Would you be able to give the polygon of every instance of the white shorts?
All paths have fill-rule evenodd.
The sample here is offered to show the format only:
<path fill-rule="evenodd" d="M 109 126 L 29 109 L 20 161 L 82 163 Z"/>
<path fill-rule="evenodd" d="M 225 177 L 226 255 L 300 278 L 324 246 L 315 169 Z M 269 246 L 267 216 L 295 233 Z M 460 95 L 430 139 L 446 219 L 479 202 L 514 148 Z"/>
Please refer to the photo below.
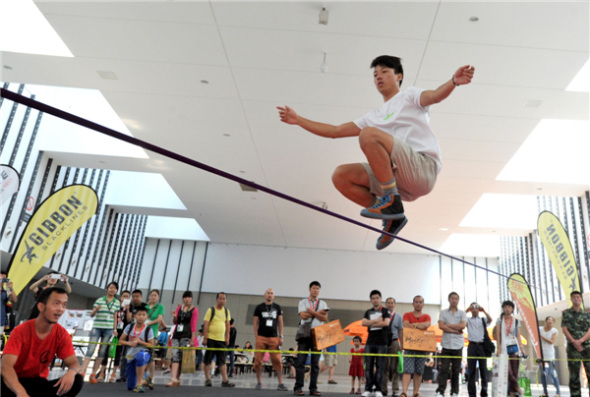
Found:
<path fill-rule="evenodd" d="M 391 155 L 392 169 L 397 182 L 397 187 L 403 201 L 413 201 L 420 197 L 429 193 L 434 187 L 438 173 L 438 169 L 435 160 L 426 154 L 415 151 L 410 145 L 394 137 L 394 143 Z M 362 163 L 369 176 L 370 184 L 370 192 L 378 197 L 383 196 L 383 191 L 371 168 L 368 163 Z"/>

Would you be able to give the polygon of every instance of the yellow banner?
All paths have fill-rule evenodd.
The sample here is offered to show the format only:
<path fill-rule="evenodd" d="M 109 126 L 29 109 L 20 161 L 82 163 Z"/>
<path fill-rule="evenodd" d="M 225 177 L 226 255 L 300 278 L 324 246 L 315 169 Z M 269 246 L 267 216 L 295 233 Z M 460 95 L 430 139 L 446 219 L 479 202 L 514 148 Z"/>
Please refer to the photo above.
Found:
<path fill-rule="evenodd" d="M 512 298 L 519 313 L 522 317 L 523 322 L 528 332 L 532 344 L 539 359 L 543 359 L 540 341 L 539 328 L 538 321 L 534 299 L 530 291 L 529 285 L 523 276 L 517 273 L 513 273 L 508 280 L 508 288 L 511 294 Z"/>
<path fill-rule="evenodd" d="M 41 203 L 32 216 L 24 232 L 21 236 L 19 243 L 10 263 L 8 277 L 13 283 L 13 289 L 17 295 L 21 292 L 40 269 L 55 253 L 61 245 L 65 243 L 71 235 L 96 213 L 98 202 L 97 196 L 93 189 L 84 185 L 71 185 L 57 191 Z"/>
<path fill-rule="evenodd" d="M 558 218 L 552 213 L 548 211 L 542 211 L 538 218 L 538 228 L 539 236 L 551 262 L 564 292 L 571 306 L 570 295 L 572 291 L 581 291 L 578 276 L 578 269 L 573 251 L 567 234 Z"/>

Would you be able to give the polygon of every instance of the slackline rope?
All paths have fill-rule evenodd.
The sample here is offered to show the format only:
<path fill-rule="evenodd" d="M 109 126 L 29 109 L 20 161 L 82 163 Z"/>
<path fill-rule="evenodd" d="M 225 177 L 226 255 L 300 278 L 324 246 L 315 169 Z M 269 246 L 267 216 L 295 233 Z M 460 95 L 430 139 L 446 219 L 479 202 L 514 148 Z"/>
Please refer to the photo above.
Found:
<path fill-rule="evenodd" d="M 452 259 L 497 275 L 504 278 L 509 279 L 510 277 L 468 261 L 398 236 L 323 208 L 314 205 L 283 193 L 244 179 L 205 164 L 153 144 L 119 132 L 101 125 L 27 97 L 0 87 L 0 96 L 29 107 L 114 138 L 143 148 L 219 176 L 248 186 L 297 204 L 381 234 L 387 235 L 393 238 L 445 257 Z M 538 288 L 530 284 L 534 288 Z"/>

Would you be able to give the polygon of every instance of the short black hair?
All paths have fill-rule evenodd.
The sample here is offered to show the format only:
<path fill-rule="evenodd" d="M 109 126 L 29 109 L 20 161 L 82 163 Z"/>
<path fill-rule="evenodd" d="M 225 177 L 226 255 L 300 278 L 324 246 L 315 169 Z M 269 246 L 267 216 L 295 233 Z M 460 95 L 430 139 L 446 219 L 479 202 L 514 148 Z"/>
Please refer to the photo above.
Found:
<path fill-rule="evenodd" d="M 574 296 L 574 295 L 578 295 L 582 297 L 582 295 L 580 291 L 575 290 L 570 293 L 570 298 Z"/>
<path fill-rule="evenodd" d="M 393 303 L 397 303 L 396 302 L 395 298 L 391 297 L 388 297 L 386 300 L 386 302 L 391 299 L 393 302 Z"/>
<path fill-rule="evenodd" d="M 34 319 L 38 317 L 40 312 L 38 308 L 38 303 L 46 304 L 50 297 L 54 292 L 58 294 L 66 294 L 67 296 L 67 292 L 65 289 L 58 287 L 49 287 L 51 288 L 46 288 L 41 291 L 38 296 L 32 309 L 29 319 Z"/>
<path fill-rule="evenodd" d="M 451 296 L 455 295 L 459 298 L 460 297 L 458 293 L 454 292 L 450 292 L 452 293 L 449 293 L 448 298 L 449 301 L 451 297 Z"/>
<path fill-rule="evenodd" d="M 143 295 L 141 290 L 140 289 L 136 289 L 132 291 L 132 294 L 136 294 L 136 293 L 140 295 L 141 296 Z"/>
<path fill-rule="evenodd" d="M 183 294 L 182 298 L 184 298 L 188 297 L 193 298 L 193 293 L 190 291 L 185 291 Z"/>
<path fill-rule="evenodd" d="M 357 340 L 362 343 L 362 339 L 361 337 L 357 335 L 358 336 L 354 336 L 353 339 L 353 341 Z"/>
<path fill-rule="evenodd" d="M 117 292 L 119 289 L 119 285 L 116 281 L 112 281 L 107 285 L 107 289 L 112 285 L 113 285 L 117 288 Z"/>
<path fill-rule="evenodd" d="M 374 68 L 377 66 L 382 66 L 393 69 L 396 74 L 402 74 L 402 78 L 399 83 L 400 88 L 403 81 L 403 68 L 401 62 L 401 58 L 393 56 L 387 55 L 381 55 L 374 59 L 371 63 L 370 68 Z"/>
<path fill-rule="evenodd" d="M 510 306 L 514 311 L 515 306 L 513 302 L 508 300 L 503 302 L 501 307 L 504 308 L 506 306 Z"/>
<path fill-rule="evenodd" d="M 123 290 L 121 293 L 121 295 L 125 293 L 129 293 L 131 296 L 131 292 L 128 290 Z"/>
<path fill-rule="evenodd" d="M 373 295 L 379 295 L 377 296 L 382 297 L 381 292 L 378 290 L 372 290 L 370 293 L 370 297 L 371 299 Z"/>
<path fill-rule="evenodd" d="M 135 314 L 140 311 L 145 311 L 147 313 L 148 310 L 146 305 L 142 303 L 142 304 L 139 305 L 135 307 Z"/>
<path fill-rule="evenodd" d="M 312 281 L 309 285 L 310 290 L 313 286 L 319 286 L 317 287 L 321 288 L 321 285 L 319 281 Z"/>
<path fill-rule="evenodd" d="M 157 296 L 160 296 L 160 291 L 157 289 L 153 289 L 149 292 L 150 296 L 153 292 L 155 292 L 159 295 Z"/>
<path fill-rule="evenodd" d="M 221 294 L 225 295 L 227 298 L 227 294 L 224 292 L 218 292 L 216 296 L 216 299 L 218 299 Z"/>

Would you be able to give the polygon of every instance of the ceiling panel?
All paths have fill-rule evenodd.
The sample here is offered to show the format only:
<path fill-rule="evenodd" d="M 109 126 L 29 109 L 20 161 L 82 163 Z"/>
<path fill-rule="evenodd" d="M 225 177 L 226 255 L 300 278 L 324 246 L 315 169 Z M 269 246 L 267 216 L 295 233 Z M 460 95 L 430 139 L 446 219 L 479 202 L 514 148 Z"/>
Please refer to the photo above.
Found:
<path fill-rule="evenodd" d="M 276 106 L 288 104 L 306 118 L 336 124 L 354 120 L 383 103 L 375 89 L 369 64 L 374 57 L 386 53 L 403 57 L 406 72 L 403 88 L 414 85 L 432 90 L 445 82 L 461 64 L 474 64 L 477 70 L 472 85 L 457 88 L 449 98 L 431 108 L 431 122 L 443 148 L 443 168 L 432 194 L 404 206 L 410 221 L 400 236 L 439 249 L 451 232 L 492 233 L 489 229 L 461 228 L 459 223 L 483 193 L 558 194 L 581 194 L 583 186 L 495 181 L 496 176 L 542 118 L 589 119 L 590 95 L 563 90 L 589 56 L 588 2 L 328 2 L 329 25 L 318 25 L 319 2 L 141 2 L 39 1 L 39 6 L 77 58 L 65 58 L 3 53 L 2 79 L 8 81 L 99 89 L 135 136 L 232 174 L 313 203 L 326 202 L 329 210 L 380 228 L 380 222 L 361 218 L 358 205 L 348 201 L 332 186 L 331 175 L 337 164 L 364 161 L 356 138 L 337 140 L 324 139 L 279 121 Z M 139 162 L 104 156 L 104 167 L 161 172 L 187 207 L 186 216 L 195 218 L 213 242 L 373 251 L 378 234 L 266 194 L 243 192 L 236 182 L 149 153 L 150 159 Z M 426 252 L 412 245 L 397 241 L 386 252 Z M 65 156 L 63 162 L 98 165 L 98 158 Z M 97 71 L 114 72 L 117 80 L 102 80 Z M 325 51 L 328 73 L 319 71 Z M 469 22 L 471 16 L 480 17 L 478 22 Z M 498 234 L 512 232 L 498 228 Z"/>

